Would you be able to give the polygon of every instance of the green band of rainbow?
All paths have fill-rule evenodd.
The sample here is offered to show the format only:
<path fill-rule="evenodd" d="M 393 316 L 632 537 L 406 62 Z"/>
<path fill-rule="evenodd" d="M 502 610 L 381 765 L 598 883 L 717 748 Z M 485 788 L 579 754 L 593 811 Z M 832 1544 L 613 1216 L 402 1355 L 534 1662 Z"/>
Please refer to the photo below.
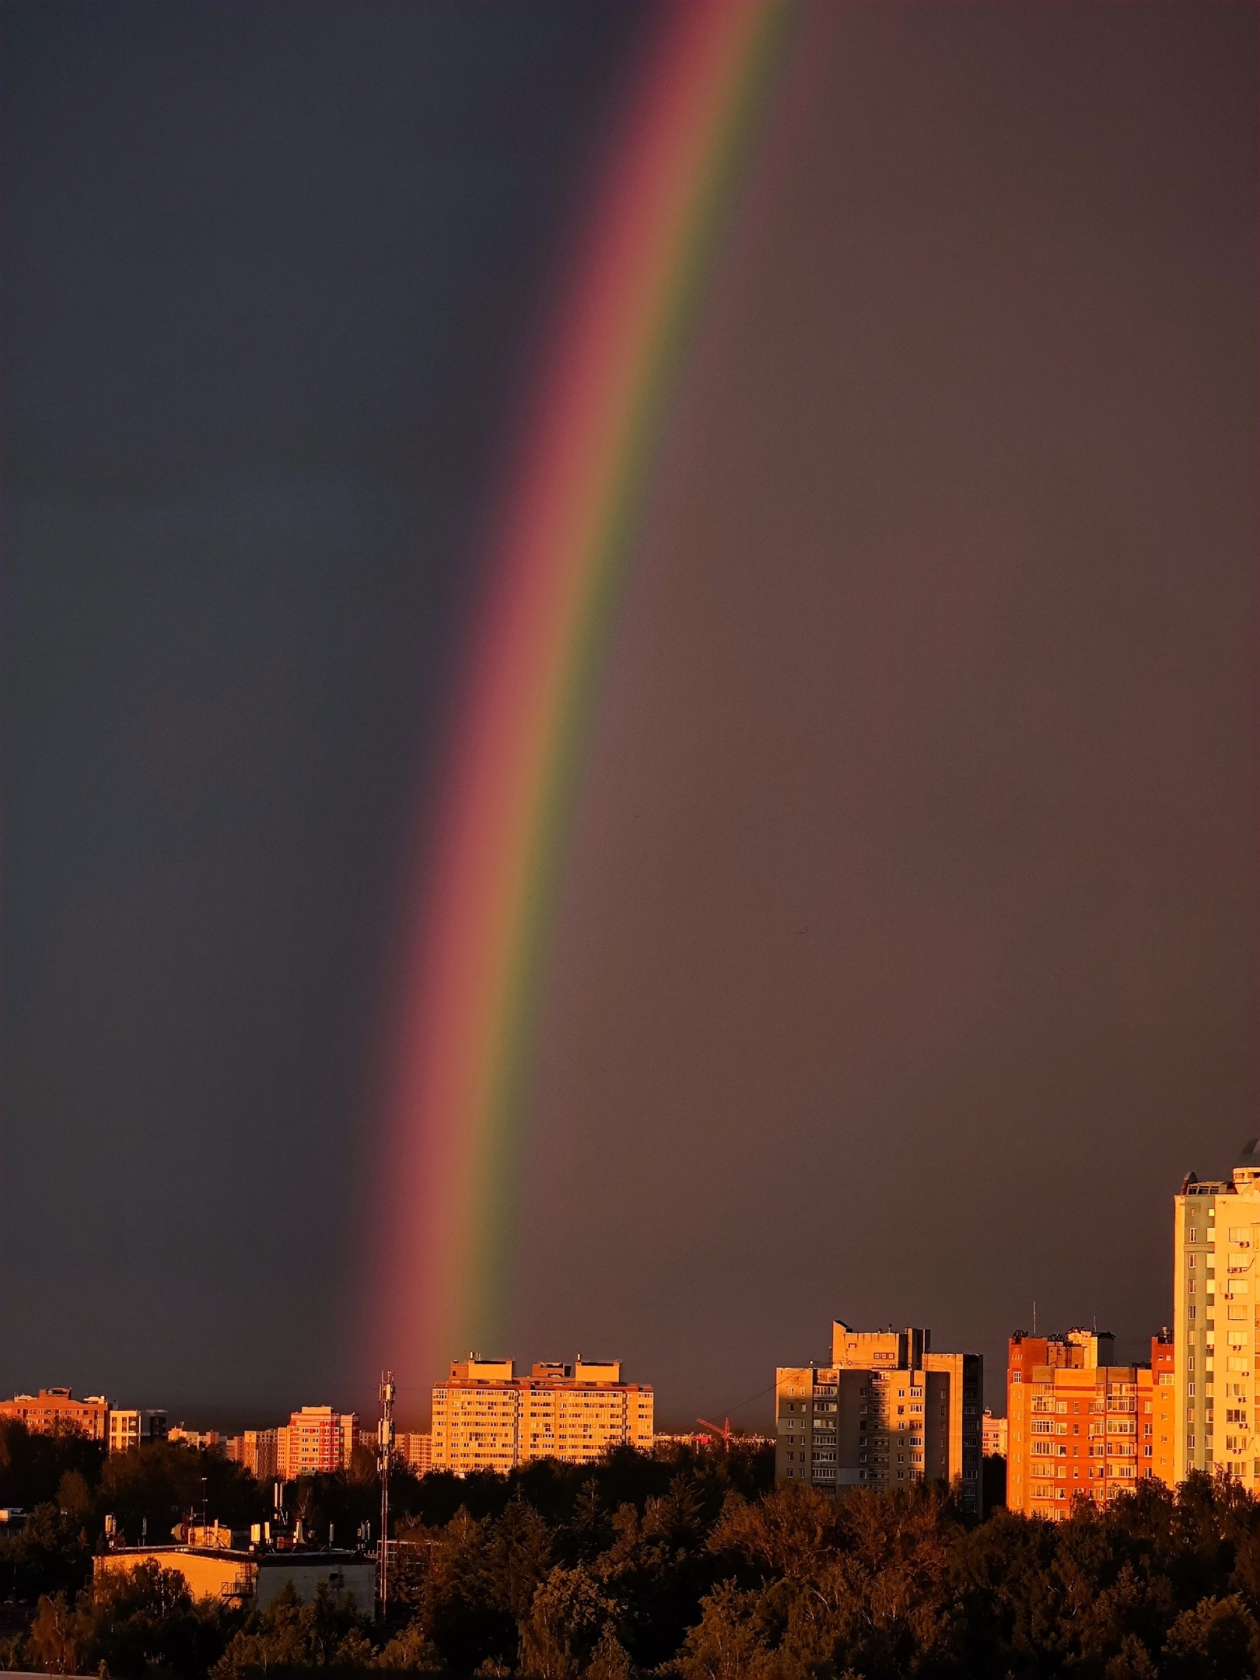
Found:
<path fill-rule="evenodd" d="M 649 488 L 668 409 L 789 18 L 786 7 L 757 0 L 679 0 L 666 9 L 585 238 L 505 503 L 508 512 L 493 554 L 486 608 L 472 638 L 444 773 L 441 809 L 427 853 L 392 1086 L 387 1141 L 390 1202 L 388 1276 L 376 1335 L 395 1365 L 427 1381 L 456 1350 L 497 1338 L 514 1242 L 514 1190 L 545 962 L 569 820 L 620 589 Z"/>

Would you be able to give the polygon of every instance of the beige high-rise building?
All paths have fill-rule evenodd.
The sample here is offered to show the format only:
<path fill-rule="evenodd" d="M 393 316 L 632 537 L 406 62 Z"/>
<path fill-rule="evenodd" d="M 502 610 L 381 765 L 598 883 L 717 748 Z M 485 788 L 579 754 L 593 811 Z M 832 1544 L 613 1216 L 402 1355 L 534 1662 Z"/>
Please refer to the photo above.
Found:
<path fill-rule="evenodd" d="M 513 1360 L 488 1361 L 475 1357 L 452 1363 L 449 1380 L 433 1388 L 432 1435 L 432 1467 L 465 1474 L 482 1469 L 505 1473 L 521 1463 L 549 1457 L 568 1462 L 594 1462 L 613 1446 L 628 1445 L 647 1452 L 653 1443 L 653 1391 L 649 1386 L 622 1382 L 619 1361 L 534 1364 L 529 1377 L 516 1377 Z"/>
<path fill-rule="evenodd" d="M 399 1432 L 396 1437 L 396 1451 L 403 1459 L 411 1472 L 419 1476 L 427 1475 L 432 1468 L 432 1435 L 428 1432 Z"/>
<path fill-rule="evenodd" d="M 931 1353 L 929 1330 L 913 1328 L 900 1331 L 859 1332 L 840 1321 L 833 1321 L 831 1366 L 780 1368 L 776 1371 L 776 1479 L 803 1482 L 828 1490 L 854 1485 L 886 1487 L 918 1480 L 944 1480 L 959 1487 L 965 1505 L 980 1514 L 982 1501 L 980 1470 L 983 1363 L 981 1355 Z"/>
<path fill-rule="evenodd" d="M 1255 1428 L 1258 1377 L 1257 1314 L 1260 1309 L 1256 1259 L 1260 1246 L 1260 1162 L 1257 1139 L 1247 1144 L 1229 1181 L 1201 1181 L 1191 1172 L 1175 1199 L 1174 1317 L 1176 1394 L 1175 1475 L 1178 1482 L 1192 1469 L 1227 1473 L 1254 1491 L 1260 1488 L 1260 1437 Z"/>

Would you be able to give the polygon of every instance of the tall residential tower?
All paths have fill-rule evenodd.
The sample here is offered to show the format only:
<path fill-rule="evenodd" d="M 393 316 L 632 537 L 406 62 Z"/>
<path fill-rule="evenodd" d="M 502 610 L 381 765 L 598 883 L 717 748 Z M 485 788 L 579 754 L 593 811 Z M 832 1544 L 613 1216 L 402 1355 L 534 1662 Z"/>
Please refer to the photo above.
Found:
<path fill-rule="evenodd" d="M 1257 1316 L 1256 1257 L 1260 1242 L 1260 1159 L 1254 1139 L 1244 1149 L 1230 1181 L 1201 1181 L 1191 1172 L 1175 1199 L 1174 1327 L 1177 1406 L 1175 1429 L 1175 1478 L 1180 1482 L 1190 1470 L 1224 1471 L 1251 1489 L 1260 1488 L 1260 1439 L 1254 1429 L 1257 1369 Z"/>
<path fill-rule="evenodd" d="M 783 1367 L 776 1370 L 776 1479 L 803 1482 L 828 1490 L 851 1485 L 889 1486 L 919 1480 L 944 1480 L 959 1487 L 964 1503 L 979 1515 L 981 1507 L 980 1460 L 981 1456 L 982 1356 L 930 1352 L 930 1332 L 920 1328 L 859 1333 L 839 1320 L 833 1322 L 831 1366 Z"/>
<path fill-rule="evenodd" d="M 1076 1328 L 1063 1335 L 1037 1337 L 1018 1334 L 1010 1339 L 1008 1370 L 1008 1440 L 1006 1499 L 1008 1508 L 1058 1521 L 1070 1515 L 1074 1501 L 1085 1499 L 1104 1506 L 1119 1494 L 1134 1492 L 1143 1477 L 1172 1483 L 1176 1400 L 1173 1347 L 1165 1336 L 1151 1339 L 1151 1365 L 1115 1365 L 1112 1335 Z"/>

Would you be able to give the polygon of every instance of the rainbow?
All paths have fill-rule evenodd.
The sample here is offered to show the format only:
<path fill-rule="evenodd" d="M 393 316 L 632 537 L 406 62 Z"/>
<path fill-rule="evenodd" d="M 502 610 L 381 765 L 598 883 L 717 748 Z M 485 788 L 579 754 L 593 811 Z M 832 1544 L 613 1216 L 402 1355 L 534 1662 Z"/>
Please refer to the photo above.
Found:
<path fill-rule="evenodd" d="M 505 514 L 491 549 L 486 590 L 459 682 L 411 934 L 387 1101 L 388 1251 L 374 1343 L 417 1387 L 474 1338 L 496 1339 L 514 1233 L 513 1196 L 546 948 L 561 876 L 562 851 L 614 609 L 707 278 L 786 30 L 786 7 L 757 0 L 675 0 L 662 10 L 579 248 L 503 502 Z"/>

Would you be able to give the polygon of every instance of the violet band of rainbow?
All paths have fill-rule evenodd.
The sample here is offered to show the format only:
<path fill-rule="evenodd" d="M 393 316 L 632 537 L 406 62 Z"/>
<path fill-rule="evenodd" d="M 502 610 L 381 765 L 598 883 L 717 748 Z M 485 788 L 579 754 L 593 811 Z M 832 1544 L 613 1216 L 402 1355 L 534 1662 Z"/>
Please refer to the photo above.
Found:
<path fill-rule="evenodd" d="M 665 9 L 588 221 L 512 471 L 488 571 L 490 582 L 459 679 L 436 819 L 422 863 L 421 907 L 405 974 L 386 1116 L 386 1275 L 375 1338 L 395 1366 L 427 1381 L 475 1340 L 489 1351 L 500 1332 L 515 1236 L 515 1189 L 549 935 L 562 879 L 563 852 L 623 577 L 650 488 L 661 434 L 788 28 L 790 13 L 778 0 L 676 0 Z"/>

